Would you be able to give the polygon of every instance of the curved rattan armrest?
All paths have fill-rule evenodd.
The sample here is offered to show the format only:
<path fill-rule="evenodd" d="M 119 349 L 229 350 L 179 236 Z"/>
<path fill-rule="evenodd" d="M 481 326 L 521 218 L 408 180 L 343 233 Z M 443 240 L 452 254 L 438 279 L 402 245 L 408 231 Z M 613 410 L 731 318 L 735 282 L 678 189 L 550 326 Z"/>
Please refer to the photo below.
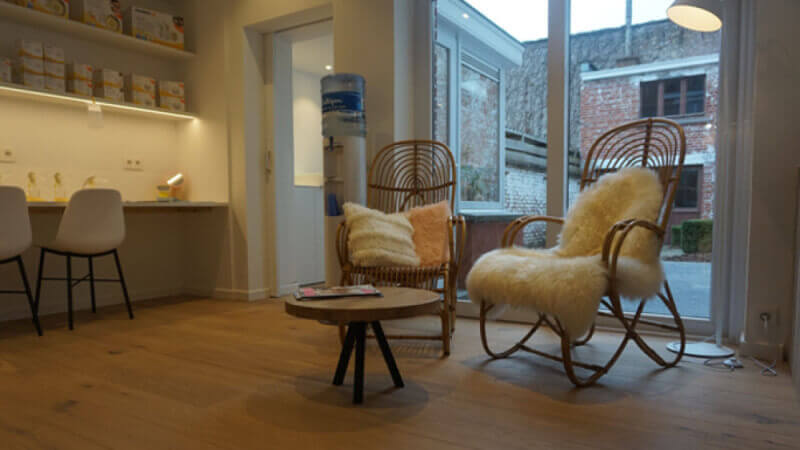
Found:
<path fill-rule="evenodd" d="M 506 228 L 503 235 L 501 243 L 501 247 L 511 247 L 516 239 L 519 232 L 527 225 L 534 222 L 545 222 L 563 224 L 564 220 L 563 218 L 548 216 L 524 216 L 519 218 L 518 218 L 509 224 Z"/>
<path fill-rule="evenodd" d="M 609 276 L 612 280 L 616 278 L 616 273 L 617 261 L 624 242 L 629 232 L 638 227 L 644 228 L 654 233 L 660 241 L 663 240 L 665 232 L 660 226 L 650 221 L 642 219 L 627 219 L 619 222 L 613 225 L 607 232 L 603 247 L 602 259 L 609 271 Z"/>

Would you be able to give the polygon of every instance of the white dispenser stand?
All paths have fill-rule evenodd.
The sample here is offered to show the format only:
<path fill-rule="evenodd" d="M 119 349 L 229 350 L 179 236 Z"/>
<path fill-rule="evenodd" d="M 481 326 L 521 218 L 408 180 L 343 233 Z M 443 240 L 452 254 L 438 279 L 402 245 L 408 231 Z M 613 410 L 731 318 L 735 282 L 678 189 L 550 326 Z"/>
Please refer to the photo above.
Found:
<path fill-rule="evenodd" d="M 366 124 L 363 101 L 365 84 L 363 77 L 355 74 L 337 74 L 324 77 L 321 81 L 322 90 L 324 166 L 323 170 L 325 182 L 324 189 L 325 219 L 325 277 L 327 286 L 341 285 L 341 269 L 336 248 L 337 231 L 344 218 L 342 208 L 347 201 L 364 205 L 366 201 Z"/>

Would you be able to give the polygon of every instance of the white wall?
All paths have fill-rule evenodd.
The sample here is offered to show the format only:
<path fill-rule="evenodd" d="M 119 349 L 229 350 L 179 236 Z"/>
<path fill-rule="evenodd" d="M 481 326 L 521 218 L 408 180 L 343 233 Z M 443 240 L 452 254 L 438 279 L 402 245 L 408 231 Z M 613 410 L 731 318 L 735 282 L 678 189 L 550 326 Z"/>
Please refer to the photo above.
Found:
<path fill-rule="evenodd" d="M 321 111 L 320 76 L 295 69 L 292 76 L 294 145 L 294 169 L 296 185 L 320 186 L 323 169 Z"/>
<path fill-rule="evenodd" d="M 752 345 L 789 344 L 792 328 L 792 307 L 793 303 L 795 238 L 798 172 L 800 165 L 800 129 L 796 125 L 796 105 L 800 104 L 800 91 L 797 87 L 797 81 L 800 77 L 800 48 L 795 44 L 800 38 L 800 31 L 795 20 L 800 14 L 800 3 L 788 0 L 777 0 L 768 2 L 760 2 L 756 11 L 756 73 L 753 117 L 755 146 L 753 154 L 750 229 L 750 241 L 731 244 L 748 246 L 749 267 L 745 327 L 745 342 Z M 778 316 L 773 336 L 765 334 L 759 316 L 764 311 Z"/>

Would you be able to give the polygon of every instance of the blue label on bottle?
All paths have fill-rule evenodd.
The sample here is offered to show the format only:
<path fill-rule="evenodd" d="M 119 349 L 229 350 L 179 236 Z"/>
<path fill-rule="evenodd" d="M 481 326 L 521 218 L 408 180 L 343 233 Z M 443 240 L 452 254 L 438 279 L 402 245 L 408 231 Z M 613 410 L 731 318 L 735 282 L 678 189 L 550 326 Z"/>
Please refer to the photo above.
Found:
<path fill-rule="evenodd" d="M 349 91 L 338 91 L 336 92 L 324 93 L 322 97 L 322 113 L 335 112 L 363 112 L 363 103 L 361 94 L 359 92 Z"/>

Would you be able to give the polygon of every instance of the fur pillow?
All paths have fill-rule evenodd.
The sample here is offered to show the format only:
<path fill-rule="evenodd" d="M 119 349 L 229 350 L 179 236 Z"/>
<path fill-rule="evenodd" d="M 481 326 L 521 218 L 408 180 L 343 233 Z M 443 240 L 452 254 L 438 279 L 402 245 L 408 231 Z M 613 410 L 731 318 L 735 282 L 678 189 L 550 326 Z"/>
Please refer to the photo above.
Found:
<path fill-rule="evenodd" d="M 368 267 L 373 266 L 420 266 L 420 260 L 414 250 L 414 244 L 412 240 L 413 228 L 407 217 L 403 213 L 387 214 L 352 203 L 345 203 L 344 208 L 346 224 L 349 229 L 348 240 L 351 261 L 356 265 Z"/>
<path fill-rule="evenodd" d="M 448 223 L 451 211 L 447 200 L 434 204 L 410 209 L 406 214 L 414 230 L 413 239 L 415 250 L 420 259 L 420 265 L 424 267 L 438 266 L 449 261 L 450 257 L 448 231 Z"/>

